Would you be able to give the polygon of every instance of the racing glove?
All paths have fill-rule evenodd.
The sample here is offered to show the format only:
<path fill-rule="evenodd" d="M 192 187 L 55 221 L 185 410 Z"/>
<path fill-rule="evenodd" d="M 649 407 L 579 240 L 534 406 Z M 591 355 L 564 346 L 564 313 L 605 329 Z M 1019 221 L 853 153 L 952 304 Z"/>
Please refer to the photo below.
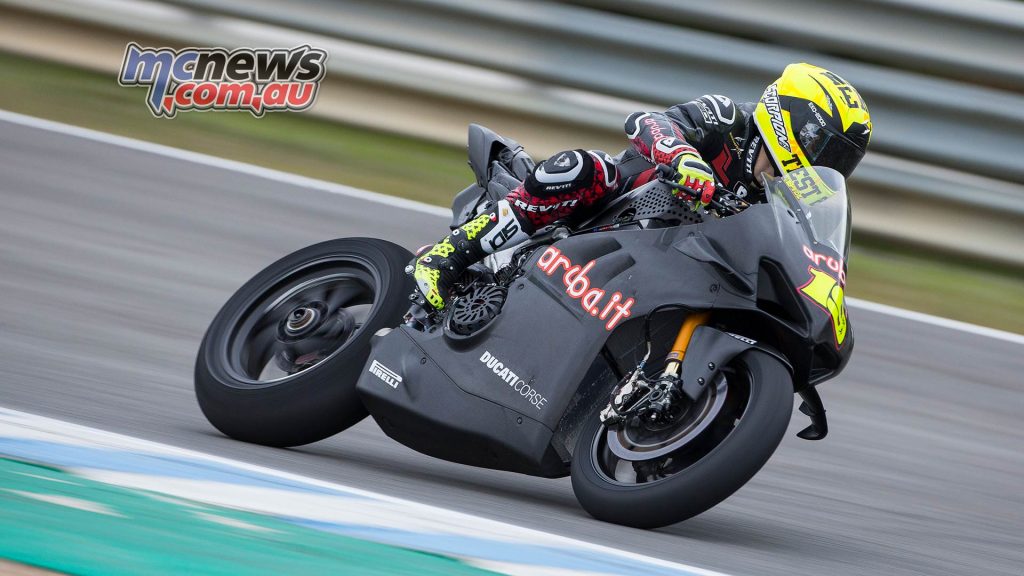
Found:
<path fill-rule="evenodd" d="M 686 151 L 676 157 L 671 164 L 678 174 L 678 184 L 694 190 L 699 195 L 697 208 L 701 208 L 709 203 L 713 197 L 716 190 L 715 178 L 711 169 L 701 157 L 694 152 Z M 675 195 L 681 195 L 686 193 L 679 190 L 674 190 Z"/>

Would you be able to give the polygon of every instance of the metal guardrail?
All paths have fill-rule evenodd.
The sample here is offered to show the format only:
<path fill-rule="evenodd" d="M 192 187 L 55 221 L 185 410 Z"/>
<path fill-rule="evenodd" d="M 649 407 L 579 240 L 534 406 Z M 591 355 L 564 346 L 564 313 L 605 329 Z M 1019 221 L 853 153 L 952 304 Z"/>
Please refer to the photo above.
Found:
<path fill-rule="evenodd" d="M 463 145 L 466 121 L 503 122 L 509 133 L 540 154 L 575 145 L 625 146 L 621 121 L 630 111 L 656 108 L 665 104 L 617 98 L 516 74 L 401 50 L 369 45 L 334 35 L 297 30 L 267 18 L 263 24 L 222 12 L 190 8 L 194 4 L 234 4 L 227 0 L 175 0 L 171 2 L 131 2 L 127 0 L 0 0 L 0 4 L 64 21 L 82 23 L 122 38 L 111 43 L 109 56 L 89 61 L 106 66 L 111 73 L 118 68 L 123 42 L 142 37 L 164 38 L 173 45 L 206 45 L 237 46 L 261 44 L 287 46 L 311 42 L 330 51 L 328 84 L 336 89 L 334 98 L 362 91 L 363 99 L 348 104 L 328 96 L 333 90 L 325 90 L 313 113 L 337 120 L 392 130 L 401 126 L 410 134 Z M 992 251 L 993 246 L 1019 246 L 1024 239 L 1024 186 L 881 153 L 875 145 L 853 178 L 857 229 L 874 235 L 1024 267 L 1024 253 L 1012 250 Z M 486 25 L 472 32 L 480 37 L 471 39 L 432 28 L 437 21 L 419 21 L 424 30 L 407 42 L 443 37 L 442 45 L 463 42 L 468 52 L 477 43 L 499 44 Z M 369 15 L 346 11 L 350 28 L 365 28 L 379 24 L 376 10 L 368 7 Z M 548 51 L 537 46 L 529 54 L 521 44 L 506 43 L 504 49 L 521 61 L 541 59 Z M 68 60 L 50 41 L 37 38 L 42 56 Z M 383 36 L 405 32 L 407 25 L 386 25 L 370 35 Z M 635 68 L 637 53 L 622 53 L 618 59 Z M 319 6 L 322 10 L 332 14 L 339 8 L 310 0 L 299 0 Z M 451 0 L 404 0 L 418 5 Z M 327 22 L 329 17 L 313 10 L 312 17 Z M 516 29 L 497 35 L 502 41 Z M 74 37 L 57 43 L 75 45 Z M 261 8 L 263 0 L 254 0 L 250 5 Z M 474 113 L 455 113 L 468 106 Z M 697 94 L 712 90 L 699 85 Z M 466 24 L 456 18 L 449 25 Z M 395 116 L 406 118 L 396 125 Z"/>
<path fill-rule="evenodd" d="M 754 100 L 787 63 L 809 60 L 835 70 L 856 85 L 870 105 L 875 122 L 872 146 L 875 151 L 1024 184 L 1024 148 L 1019 135 L 1024 133 L 1024 95 L 1018 93 L 751 41 L 570 5 L 536 1 L 408 0 L 381 2 L 374 0 L 294 0 L 285 5 L 273 0 L 170 0 L 171 5 L 259 20 L 326 35 L 499 70 L 541 82 L 656 103 L 667 106 L 711 91 Z"/>
<path fill-rule="evenodd" d="M 1024 60 L 1021 56 L 1024 34 L 1024 3 L 993 0 L 828 0 L 773 0 L 770 4 L 759 0 L 717 0 L 713 2 L 668 0 L 562 0 L 569 4 L 601 9 L 643 19 L 652 19 L 687 27 L 823 52 L 858 61 L 867 61 L 892 68 L 926 73 L 937 77 L 969 82 L 1019 92 L 1024 91 Z"/>

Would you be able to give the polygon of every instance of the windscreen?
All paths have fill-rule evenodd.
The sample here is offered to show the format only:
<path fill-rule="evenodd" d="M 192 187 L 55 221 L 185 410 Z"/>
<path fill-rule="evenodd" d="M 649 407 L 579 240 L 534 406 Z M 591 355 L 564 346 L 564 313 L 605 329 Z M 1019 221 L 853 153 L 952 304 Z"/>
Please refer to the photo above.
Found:
<path fill-rule="evenodd" d="M 820 244 L 830 247 L 838 253 L 841 258 L 845 259 L 849 248 L 850 230 L 849 206 L 845 180 L 839 172 L 830 168 L 814 166 L 807 168 L 801 168 L 781 177 L 764 178 L 768 198 L 775 206 L 784 208 L 795 216 L 810 237 Z"/>

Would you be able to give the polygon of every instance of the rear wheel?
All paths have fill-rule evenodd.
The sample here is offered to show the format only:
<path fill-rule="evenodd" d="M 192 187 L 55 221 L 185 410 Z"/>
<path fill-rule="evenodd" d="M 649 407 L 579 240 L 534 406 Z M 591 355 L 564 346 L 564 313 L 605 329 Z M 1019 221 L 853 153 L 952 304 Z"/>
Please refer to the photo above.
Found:
<path fill-rule="evenodd" d="M 196 362 L 195 391 L 204 416 L 220 431 L 239 440 L 274 446 L 294 446 L 321 440 L 354 424 L 367 415 L 354 389 L 369 353 L 369 340 L 377 330 L 398 325 L 408 307 L 408 295 L 414 287 L 403 269 L 413 255 L 400 246 L 379 239 L 349 238 L 329 241 L 304 248 L 268 266 L 238 290 L 214 318 L 202 342 Z"/>
<path fill-rule="evenodd" d="M 716 505 L 744 485 L 764 465 L 780 443 L 788 424 L 792 410 L 793 387 L 789 372 L 777 359 L 760 351 L 748 351 L 734 360 L 713 386 L 708 386 L 703 396 L 682 412 L 671 426 L 646 424 L 637 417 L 612 431 L 594 417 L 585 427 L 577 441 L 571 471 L 573 489 L 582 507 L 594 517 L 605 521 L 641 528 L 655 528 L 675 523 L 699 514 Z"/>

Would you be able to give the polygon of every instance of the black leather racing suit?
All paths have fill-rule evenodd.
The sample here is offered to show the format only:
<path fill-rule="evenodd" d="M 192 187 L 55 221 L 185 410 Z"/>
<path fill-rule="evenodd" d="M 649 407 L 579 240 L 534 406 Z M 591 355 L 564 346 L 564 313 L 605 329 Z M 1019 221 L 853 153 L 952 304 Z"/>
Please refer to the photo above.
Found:
<path fill-rule="evenodd" d="M 756 103 L 736 104 L 725 96 L 707 95 L 689 102 L 671 107 L 663 112 L 636 112 L 627 118 L 624 128 L 631 146 L 613 159 L 602 151 L 570 150 L 557 153 L 535 167 L 533 172 L 491 211 L 480 215 L 465 223 L 420 256 L 414 265 L 414 275 L 428 302 L 436 308 L 443 308 L 450 285 L 468 266 L 494 251 L 496 246 L 508 248 L 524 241 L 538 229 L 556 221 L 586 216 L 588 210 L 610 197 L 644 184 L 654 178 L 656 164 L 670 164 L 682 154 L 695 152 L 711 167 L 718 182 L 749 202 L 759 201 L 760 190 L 753 184 L 753 165 L 761 145 L 760 137 L 751 119 Z"/>

